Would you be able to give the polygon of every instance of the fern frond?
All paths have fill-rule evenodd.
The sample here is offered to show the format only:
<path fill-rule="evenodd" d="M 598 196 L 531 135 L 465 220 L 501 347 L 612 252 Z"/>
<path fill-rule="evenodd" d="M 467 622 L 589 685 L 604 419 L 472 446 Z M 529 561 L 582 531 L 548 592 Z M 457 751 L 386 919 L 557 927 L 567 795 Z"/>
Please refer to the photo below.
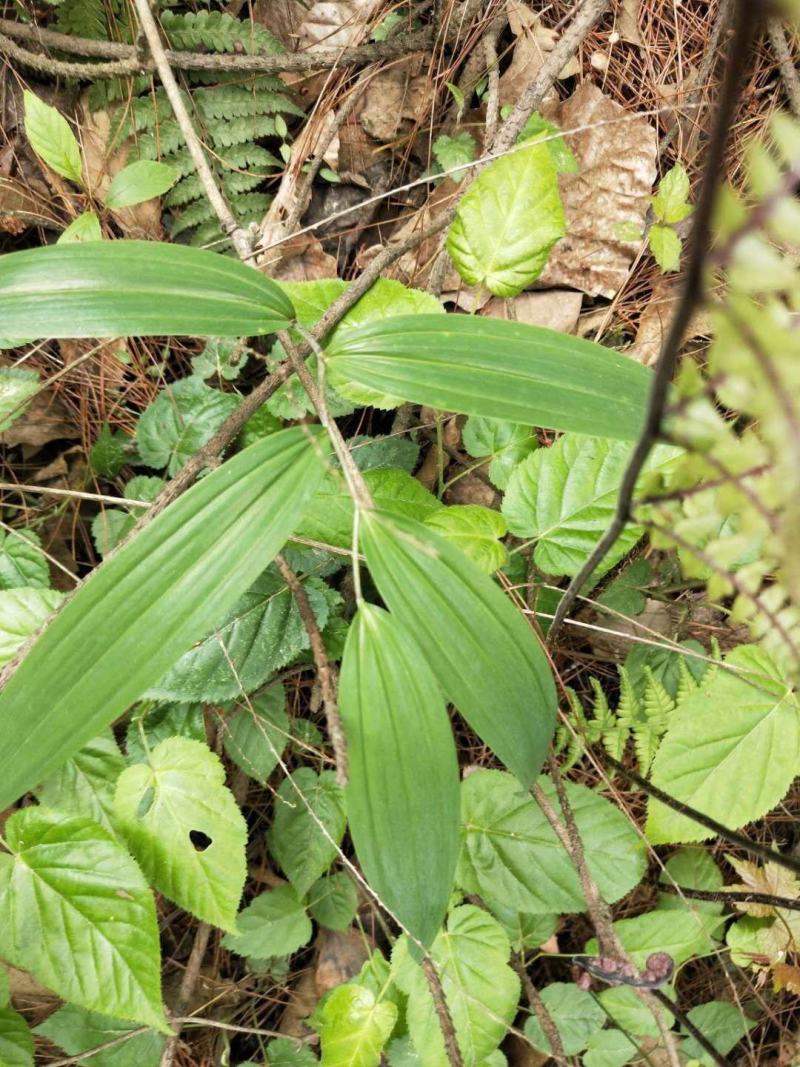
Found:
<path fill-rule="evenodd" d="M 261 146 L 250 143 L 230 147 L 221 158 L 222 163 L 227 167 L 243 170 L 253 169 L 267 174 L 274 169 L 282 170 L 284 165 L 278 157 Z"/>
<path fill-rule="evenodd" d="M 249 141 L 253 141 L 263 137 L 276 136 L 276 128 L 274 119 L 265 115 L 257 115 L 227 120 L 211 120 L 207 125 L 207 134 L 215 145 L 220 145 L 226 148 Z"/>
<path fill-rule="evenodd" d="M 675 703 L 663 685 L 655 676 L 651 667 L 645 667 L 646 681 L 641 706 L 641 714 L 633 729 L 634 737 L 634 744 L 641 772 L 646 775 L 649 771 L 660 742 L 668 726 L 670 716 L 675 707 Z"/>
<path fill-rule="evenodd" d="M 192 85 L 220 86 L 224 84 L 241 86 L 245 82 L 253 82 L 261 89 L 269 89 L 276 92 L 285 92 L 287 87 L 280 77 L 276 75 L 261 73 L 254 75 L 244 75 L 238 71 L 218 71 L 212 70 L 194 70 L 185 72 Z"/>
<path fill-rule="evenodd" d="M 189 229 L 215 217 L 213 208 L 206 199 L 202 198 L 190 203 L 175 219 L 171 227 L 171 235 L 174 237 Z"/>
<path fill-rule="evenodd" d="M 680 657 L 678 661 L 678 668 L 679 676 L 676 694 L 676 706 L 693 693 L 697 691 L 700 687 L 687 665 L 684 657 Z"/>
<path fill-rule="evenodd" d="M 590 681 L 594 695 L 594 701 L 592 710 L 597 739 L 601 741 L 607 752 L 615 759 L 621 759 L 629 736 L 629 728 L 619 722 L 617 715 L 609 705 L 607 697 L 598 679 L 591 676 Z"/>
<path fill-rule="evenodd" d="M 183 148 L 185 144 L 183 135 L 176 121 L 168 121 L 159 126 L 157 130 L 138 136 L 134 151 L 136 158 L 145 159 L 163 159 Z"/>
<path fill-rule="evenodd" d="M 236 197 L 243 193 L 251 191 L 255 189 L 262 183 L 263 179 L 261 174 L 250 174 L 245 172 L 231 171 L 224 176 L 223 181 L 223 188 L 227 195 L 231 197 Z"/>
<path fill-rule="evenodd" d="M 55 29 L 64 34 L 100 40 L 107 39 L 108 35 L 105 0 L 62 0 L 58 7 Z"/>
<path fill-rule="evenodd" d="M 618 671 L 620 683 L 620 697 L 616 712 L 617 718 L 621 724 L 632 727 L 639 717 L 639 704 L 627 669 L 623 666 L 619 666 Z"/>
<path fill-rule="evenodd" d="M 194 94 L 195 104 L 205 119 L 215 119 L 245 117 L 261 114 L 284 113 L 299 116 L 303 116 L 303 110 L 295 104 L 285 95 L 271 90 L 245 86 L 222 86 L 198 89 Z"/>
<path fill-rule="evenodd" d="M 238 19 L 225 12 L 207 11 L 180 14 L 165 10 L 161 15 L 161 24 L 171 47 L 180 50 L 197 50 L 202 48 L 219 53 L 232 53 L 242 48 L 249 54 L 280 54 L 283 50 L 281 44 L 263 27 L 247 19 Z"/>

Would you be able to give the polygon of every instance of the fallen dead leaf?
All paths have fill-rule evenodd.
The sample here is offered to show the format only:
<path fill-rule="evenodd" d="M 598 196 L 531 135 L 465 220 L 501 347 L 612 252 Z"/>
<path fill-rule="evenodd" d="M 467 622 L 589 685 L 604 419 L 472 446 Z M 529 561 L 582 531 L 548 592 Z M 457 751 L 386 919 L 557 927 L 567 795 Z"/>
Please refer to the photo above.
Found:
<path fill-rule="evenodd" d="M 417 123 L 422 121 L 431 102 L 431 93 L 429 79 L 422 72 L 425 57 L 418 56 L 394 64 L 371 80 L 364 94 L 364 104 L 359 117 L 364 130 L 377 141 L 384 143 L 395 139 L 406 122 Z"/>
<path fill-rule="evenodd" d="M 308 49 L 346 47 L 360 43 L 374 16 L 382 5 L 382 0 L 317 0 L 311 6 L 299 27 L 298 32 L 301 43 Z"/>
<path fill-rule="evenodd" d="M 583 297 L 581 293 L 569 290 L 549 290 L 540 292 L 525 292 L 510 300 L 492 297 L 485 306 L 481 313 L 486 316 L 502 318 L 548 328 L 570 334 L 575 332 L 581 309 Z"/>
<path fill-rule="evenodd" d="M 561 127 L 577 161 L 579 173 L 561 175 L 560 187 L 568 224 L 567 234 L 555 247 L 538 283 L 542 287 L 569 286 L 593 296 L 613 297 L 623 285 L 639 246 L 639 241 L 621 241 L 617 235 L 619 224 L 630 223 L 643 231 L 649 196 L 656 178 L 657 139 L 655 130 L 645 119 L 627 116 L 625 110 L 590 82 L 585 82 L 561 105 L 542 109 L 545 117 Z M 581 127 L 581 132 L 570 134 L 566 131 Z"/>
<path fill-rule="evenodd" d="M 697 112 L 693 110 L 685 111 L 685 104 L 690 103 L 699 86 L 699 70 L 691 66 L 686 68 L 683 80 L 679 83 L 664 82 L 653 86 L 661 104 L 666 106 L 658 118 L 663 130 L 667 133 L 677 122 L 680 138 L 680 154 L 682 158 L 692 158 L 696 145 L 696 140 L 702 130 L 698 125 Z"/>
<path fill-rule="evenodd" d="M 507 0 L 506 8 L 509 20 L 509 27 L 516 38 L 511 63 L 501 76 L 499 82 L 500 104 L 514 104 L 522 92 L 534 78 L 559 39 L 559 34 L 544 25 L 539 15 L 521 0 Z M 563 79 L 580 74 L 580 63 L 574 58 L 560 71 L 559 78 Z M 553 89 L 550 96 L 557 97 Z"/>
<path fill-rule="evenodd" d="M 302 234 L 271 250 L 271 254 L 278 253 L 278 259 L 271 262 L 268 268 L 270 276 L 275 280 L 290 281 L 307 281 L 337 277 L 337 262 L 336 257 L 325 252 L 320 241 L 312 234 Z"/>
<path fill-rule="evenodd" d="M 641 316 L 635 340 L 626 351 L 627 355 L 646 366 L 652 366 L 661 352 L 665 335 L 671 323 L 676 305 L 680 297 L 680 288 L 674 279 L 665 278 L 658 280 L 654 286 L 651 299 L 647 302 Z M 700 312 L 692 318 L 684 335 L 684 343 L 695 338 L 711 335 L 711 325 L 710 316 L 706 313 Z"/>
<path fill-rule="evenodd" d="M 643 613 L 634 617 L 622 617 L 588 609 L 580 614 L 579 620 L 601 628 L 583 631 L 596 657 L 611 662 L 622 662 L 635 644 L 632 639 L 662 635 L 672 638 L 676 636 L 678 613 L 675 605 L 658 600 L 648 598 Z"/>
<path fill-rule="evenodd" d="M 506 1055 L 509 1067 L 540 1067 L 551 1062 L 550 1056 L 535 1049 L 527 1040 L 511 1032 L 503 1043 L 502 1048 Z"/>
<path fill-rule="evenodd" d="M 496 509 L 500 502 L 500 494 L 489 484 L 473 473 L 460 478 L 452 484 L 445 494 L 445 503 L 450 504 L 477 504 L 489 508 Z"/>
<path fill-rule="evenodd" d="M 37 195 L 36 190 L 13 178 L 0 176 L 0 231 L 16 235 L 42 220 L 58 225 L 58 220 L 53 218 L 49 205 L 49 198 Z"/>
<path fill-rule="evenodd" d="M 742 880 L 741 883 L 726 886 L 726 890 L 742 892 L 754 892 L 793 899 L 800 897 L 800 882 L 791 872 L 775 863 L 768 862 L 761 866 L 753 862 L 739 859 L 734 856 L 727 856 L 728 861 Z M 751 903 L 733 902 L 737 910 L 756 917 L 767 917 L 776 914 L 776 909 L 770 905 Z"/>
<path fill-rule="evenodd" d="M 318 957 L 315 972 L 315 984 L 319 997 L 331 989 L 356 977 L 374 949 L 374 946 L 361 931 L 352 928 L 344 931 L 323 930 L 318 939 Z"/>
<path fill-rule="evenodd" d="M 78 429 L 69 416 L 66 407 L 47 389 L 35 396 L 23 415 L 14 422 L 12 426 L 0 435 L 0 443 L 8 447 L 27 446 L 29 456 L 51 441 L 76 439 L 79 435 Z"/>
<path fill-rule="evenodd" d="M 254 22 L 263 26 L 289 50 L 294 51 L 297 47 L 302 23 L 306 13 L 307 5 L 299 0 L 255 0 L 252 17 Z"/>
<path fill-rule="evenodd" d="M 443 211 L 450 206 L 460 187 L 451 178 L 445 178 L 433 191 L 425 204 L 394 232 L 387 243 L 389 248 L 403 243 L 416 233 L 429 227 Z M 424 288 L 438 252 L 442 245 L 443 232 L 421 242 L 416 248 L 402 256 L 387 273 L 388 277 L 396 278 L 409 285 Z M 463 288 L 460 277 L 448 256 L 443 288 L 444 292 L 458 292 Z"/>
<path fill-rule="evenodd" d="M 640 47 L 645 47 L 639 28 L 639 22 L 640 0 L 622 0 L 617 14 L 616 29 L 622 40 Z"/>
<path fill-rule="evenodd" d="M 313 1012 L 319 999 L 313 971 L 305 970 L 289 989 L 289 1000 L 281 1016 L 278 1029 L 281 1034 L 300 1039 L 308 1037 L 314 1032 L 306 1025 L 305 1021 Z"/>

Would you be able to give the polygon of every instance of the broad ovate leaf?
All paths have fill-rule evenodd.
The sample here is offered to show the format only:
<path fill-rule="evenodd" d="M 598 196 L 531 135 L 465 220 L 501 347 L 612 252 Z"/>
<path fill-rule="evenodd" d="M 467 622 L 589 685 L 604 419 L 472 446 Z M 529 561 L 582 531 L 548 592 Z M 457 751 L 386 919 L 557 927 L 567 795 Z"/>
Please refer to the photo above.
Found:
<path fill-rule="evenodd" d="M 79 1060 L 90 1067 L 159 1067 L 165 1042 L 164 1036 L 151 1030 L 142 1030 L 133 1024 L 70 1004 L 65 1004 L 36 1027 L 36 1033 L 45 1036 L 68 1055 L 77 1057 L 115 1041 L 120 1043 Z"/>
<path fill-rule="evenodd" d="M 155 889 L 200 919 L 226 930 L 233 930 L 246 875 L 245 849 L 248 829 L 232 794 L 225 785 L 225 770 L 218 756 L 200 742 L 175 736 L 164 741 L 150 752 L 148 761 L 128 766 L 117 782 L 113 813 L 132 852 Z"/>
<path fill-rule="evenodd" d="M 478 416 L 471 416 L 465 423 L 462 433 L 463 444 L 468 454 L 476 458 L 490 457 L 487 473 L 491 481 L 498 489 L 505 490 L 511 473 L 517 465 L 539 446 L 539 441 L 530 428 L 511 422 L 489 419 Z"/>
<path fill-rule="evenodd" d="M 239 401 L 236 396 L 207 386 L 200 378 L 192 376 L 174 383 L 159 391 L 158 395 L 142 414 L 137 425 L 136 441 L 141 461 L 152 468 L 166 468 L 168 476 L 174 476 L 195 452 L 206 443 L 213 434 L 238 406 Z"/>
<path fill-rule="evenodd" d="M 271 852 L 300 896 L 304 896 L 321 875 L 325 873 L 335 857 L 346 827 L 345 805 L 342 791 L 331 771 L 322 771 L 318 776 L 312 768 L 301 767 L 282 783 L 276 797 L 273 821 L 268 833 L 268 841 Z"/>
<path fill-rule="evenodd" d="M 422 524 L 376 512 L 367 512 L 362 517 L 361 542 L 372 577 L 390 610 L 417 645 L 447 699 L 453 702 L 478 734 L 525 785 L 529 785 L 543 764 L 555 724 L 556 696 L 549 663 L 533 631 L 499 588 L 453 545 Z"/>
<path fill-rule="evenodd" d="M 37 784 L 120 715 L 167 671 L 185 650 L 210 632 L 284 543 L 323 474 L 318 437 L 307 427 L 279 432 L 247 448 L 201 480 L 102 565 L 90 577 L 39 637 L 0 695 L 0 730 L 4 739 L 0 759 L 0 806 L 6 806 Z"/>
<path fill-rule="evenodd" d="M 24 587 L 35 588 L 46 588 L 49 584 L 49 564 L 42 548 L 39 536 L 35 531 L 25 529 L 19 530 L 10 528 L 0 530 L 0 589 L 11 589 Z"/>
<path fill-rule="evenodd" d="M 419 314 L 393 317 L 341 332 L 325 346 L 332 384 L 353 382 L 417 404 L 531 426 L 539 426 L 631 441 L 639 438 L 652 374 L 647 368 L 599 344 L 541 327 L 489 317 Z"/>
<path fill-rule="evenodd" d="M 0 664 L 8 662 L 25 642 L 38 631 L 47 618 L 58 607 L 64 596 L 60 593 L 52 590 L 36 588 L 14 588 L 0 593 Z"/>
<path fill-rule="evenodd" d="M 33 92 L 24 90 L 24 115 L 25 131 L 32 148 L 45 164 L 58 174 L 74 182 L 80 183 L 82 175 L 81 152 L 77 139 L 66 120 L 55 107 L 47 104 Z"/>
<path fill-rule="evenodd" d="M 278 763 L 289 738 L 289 720 L 286 710 L 286 695 L 282 685 L 277 685 L 260 694 L 242 702 L 222 727 L 223 742 L 226 753 L 243 771 L 264 786 Z"/>
<path fill-rule="evenodd" d="M 559 192 L 556 168 L 547 144 L 533 143 L 490 163 L 479 175 L 459 201 L 455 218 L 449 230 L 446 247 L 460 275 L 468 284 L 484 287 L 497 296 L 510 299 L 535 280 L 543 270 L 552 247 L 566 233 L 566 223 Z"/>
<path fill-rule="evenodd" d="M 6 335 L 41 338 L 117 337 L 127 335 L 249 336 L 267 334 L 286 327 L 294 317 L 293 306 L 278 286 L 258 271 L 224 255 L 182 245 L 145 241 L 116 240 L 47 246 L 0 256 L 0 290 L 3 294 L 3 329 Z"/>
<path fill-rule="evenodd" d="M 351 876 L 345 871 L 340 871 L 322 877 L 310 890 L 308 896 L 308 905 L 311 916 L 323 927 L 334 930 L 345 930 L 351 925 L 358 908 L 358 890 Z"/>
<path fill-rule="evenodd" d="M 724 918 L 699 913 L 689 910 L 678 912 L 671 910 L 662 911 L 657 909 L 632 918 L 619 920 L 614 923 L 614 929 L 624 947 L 637 967 L 643 968 L 649 955 L 655 952 L 664 952 L 672 956 L 676 966 L 697 955 L 706 955 L 716 948 L 712 935 L 725 922 Z M 599 948 L 597 940 L 593 937 L 585 946 L 586 954 L 597 955 Z"/>
<path fill-rule="evenodd" d="M 311 940 L 312 925 L 301 899 L 291 885 L 280 885 L 257 896 L 238 916 L 236 922 L 238 933 L 227 933 L 222 943 L 237 955 L 254 957 L 260 959 L 291 954 Z"/>
<path fill-rule="evenodd" d="M 3 832 L 9 853 L 0 853 L 0 927 L 3 931 L 1 954 L 10 964 L 28 971 L 64 999 L 81 1006 L 170 1032 L 161 1006 L 159 941 L 154 899 L 142 873 L 127 851 L 104 829 L 89 819 L 64 815 L 43 808 L 29 807 L 9 817 Z"/>
<path fill-rule="evenodd" d="M 654 784 L 675 798 L 734 830 L 762 817 L 781 800 L 797 773 L 800 756 L 800 705 L 785 676 L 766 652 L 754 646 L 739 646 L 726 655 L 723 667 L 715 672 L 711 681 L 681 702 L 670 717 L 669 726 L 654 760 L 651 777 Z M 655 843 L 701 841 L 711 836 L 713 832 L 653 799 L 648 800 L 647 837 Z"/>
<path fill-rule="evenodd" d="M 565 433 L 553 446 L 536 450 L 516 467 L 510 478 L 502 509 L 510 530 L 518 537 L 535 539 L 534 562 L 546 574 L 575 576 L 611 522 L 615 511 L 620 484 L 630 457 L 630 447 L 626 442 Z M 629 523 L 604 560 L 599 573 L 607 572 L 624 557 L 644 534 L 642 527 Z M 648 472 L 669 466 L 680 453 L 674 447 L 659 445 L 651 452 L 646 468 Z"/>
<path fill-rule="evenodd" d="M 510 774 L 495 770 L 479 770 L 462 781 L 463 842 L 458 873 L 459 884 L 464 890 L 532 914 L 559 912 L 566 914 L 586 909 L 578 873 L 537 802 Z M 627 818 L 609 801 L 585 787 L 565 781 L 565 787 L 585 849 L 588 868 L 603 898 L 613 904 L 638 884 L 646 868 L 645 844 Z M 538 782 L 556 810 L 560 810 L 552 783 L 543 776 Z"/>
<path fill-rule="evenodd" d="M 334 988 L 325 999 L 315 1020 L 320 1036 L 322 1067 L 378 1067 L 383 1049 L 396 1023 L 398 1011 L 397 1006 L 389 1000 L 379 998 L 371 989 L 357 983 L 347 983 Z"/>
<path fill-rule="evenodd" d="M 149 160 L 138 160 L 127 165 L 115 175 L 104 197 L 106 207 L 113 210 L 135 205 L 160 196 L 173 186 L 179 175 L 174 168 L 160 162 Z"/>
<path fill-rule="evenodd" d="M 573 983 L 557 982 L 545 986 L 540 993 L 541 1001 L 557 1030 L 561 1043 L 563 1054 L 574 1056 L 586 1049 L 592 1035 L 602 1029 L 606 1019 L 604 1010 L 591 993 L 581 989 Z M 551 1052 L 551 1044 L 536 1014 L 531 1014 L 525 1022 L 525 1034 L 533 1046 L 542 1051 Z"/>
<path fill-rule="evenodd" d="M 459 794 L 457 757 L 450 724 L 437 680 L 402 625 L 381 608 L 362 603 L 349 631 L 342 666 L 340 704 L 348 745 L 349 777 L 346 796 L 350 832 L 361 867 L 372 889 L 410 933 L 428 947 L 442 925 L 452 889 L 459 846 Z"/>
<path fill-rule="evenodd" d="M 113 832 L 113 802 L 117 779 L 125 767 L 125 761 L 109 728 L 60 766 L 54 773 L 43 781 L 35 792 L 41 804 L 67 814 L 86 816 Z"/>
<path fill-rule="evenodd" d="M 446 1002 L 453 1022 L 464 1067 L 477 1067 L 497 1049 L 516 1013 L 520 988 L 518 976 L 509 965 L 510 947 L 508 937 L 499 923 L 488 913 L 472 905 L 464 905 L 453 909 L 449 916 L 446 929 L 439 934 L 431 949 L 431 958 L 440 976 Z M 448 1067 L 449 1063 L 436 1010 L 425 975 L 412 955 L 407 936 L 396 942 L 392 958 L 392 976 L 396 984 L 408 997 L 406 1020 L 413 1045 L 423 1067 Z"/>
<path fill-rule="evenodd" d="M 502 567 L 508 560 L 507 550 L 500 540 L 507 532 L 506 520 L 498 512 L 479 505 L 469 504 L 438 508 L 424 523 L 455 545 L 485 573 L 490 574 Z"/>

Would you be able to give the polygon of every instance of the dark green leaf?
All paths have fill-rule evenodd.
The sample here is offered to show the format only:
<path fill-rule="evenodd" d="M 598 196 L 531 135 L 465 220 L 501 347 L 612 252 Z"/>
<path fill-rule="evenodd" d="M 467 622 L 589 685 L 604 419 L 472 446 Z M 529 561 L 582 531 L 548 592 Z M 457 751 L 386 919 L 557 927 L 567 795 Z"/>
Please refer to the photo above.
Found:
<path fill-rule="evenodd" d="M 318 776 L 311 768 L 301 767 L 282 783 L 275 800 L 273 824 L 268 832 L 268 842 L 270 850 L 300 896 L 305 896 L 311 887 L 328 868 L 335 857 L 345 831 L 346 821 L 344 798 L 332 772 L 323 770 Z"/>
<path fill-rule="evenodd" d="M 289 739 L 289 720 L 285 709 L 286 695 L 282 685 L 277 685 L 246 702 L 242 702 L 232 716 L 226 721 L 223 733 L 223 741 L 226 753 L 249 777 L 264 785 L 277 765 Z"/>
<path fill-rule="evenodd" d="M 541 1000 L 558 1032 L 564 1054 L 570 1056 L 580 1053 L 587 1047 L 590 1037 L 602 1028 L 606 1018 L 605 1013 L 591 993 L 580 989 L 573 983 L 558 982 L 546 986 L 540 991 Z M 551 1051 L 551 1045 L 536 1015 L 531 1014 L 525 1024 L 525 1034 L 535 1048 L 547 1052 Z"/>
<path fill-rule="evenodd" d="M 0 1008 L 0 1064 L 4 1067 L 34 1067 L 34 1046 L 33 1039 L 25 1019 L 18 1013 L 10 1008 Z"/>
<path fill-rule="evenodd" d="M 358 892 L 352 877 L 344 870 L 323 877 L 311 887 L 308 896 L 308 904 L 311 915 L 321 926 L 335 930 L 345 930 L 354 919 L 358 905 Z"/>
<path fill-rule="evenodd" d="M 312 936 L 312 926 L 301 900 L 293 887 L 289 885 L 281 885 L 256 897 L 238 916 L 236 922 L 238 933 L 227 933 L 222 943 L 237 955 L 261 958 L 290 954 L 307 943 Z"/>
<path fill-rule="evenodd" d="M 72 1004 L 65 1004 L 36 1028 L 36 1033 L 46 1037 L 70 1056 L 77 1056 L 112 1041 L 119 1039 L 139 1028 L 129 1023 L 87 1010 Z M 150 1029 L 133 1036 L 109 1049 L 82 1057 L 80 1062 L 88 1067 L 158 1067 L 166 1038 Z"/>
<path fill-rule="evenodd" d="M 239 404 L 238 397 L 209 387 L 198 377 L 189 377 L 164 388 L 142 414 L 137 425 L 136 441 L 143 464 L 156 468 L 166 468 L 169 475 L 174 476 L 194 453 L 202 447 Z"/>

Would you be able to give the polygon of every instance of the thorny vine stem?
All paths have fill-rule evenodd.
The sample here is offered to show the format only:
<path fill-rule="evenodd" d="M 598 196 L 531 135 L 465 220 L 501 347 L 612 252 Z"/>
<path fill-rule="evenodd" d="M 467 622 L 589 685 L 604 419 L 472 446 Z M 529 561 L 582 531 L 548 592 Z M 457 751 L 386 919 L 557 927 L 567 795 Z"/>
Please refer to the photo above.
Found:
<path fill-rule="evenodd" d="M 551 643 L 555 640 L 567 615 L 573 607 L 582 588 L 617 540 L 629 518 L 637 480 L 654 445 L 659 438 L 669 391 L 686 329 L 703 298 L 703 278 L 718 180 L 723 167 L 724 153 L 737 105 L 744 58 L 749 52 L 758 21 L 758 6 L 747 0 L 738 0 L 735 13 L 735 30 L 729 45 L 724 76 L 708 148 L 707 159 L 692 230 L 687 267 L 680 298 L 662 349 L 653 379 L 643 428 L 623 476 L 614 517 L 609 527 L 577 575 L 572 579 L 558 606 L 547 638 Z"/>

